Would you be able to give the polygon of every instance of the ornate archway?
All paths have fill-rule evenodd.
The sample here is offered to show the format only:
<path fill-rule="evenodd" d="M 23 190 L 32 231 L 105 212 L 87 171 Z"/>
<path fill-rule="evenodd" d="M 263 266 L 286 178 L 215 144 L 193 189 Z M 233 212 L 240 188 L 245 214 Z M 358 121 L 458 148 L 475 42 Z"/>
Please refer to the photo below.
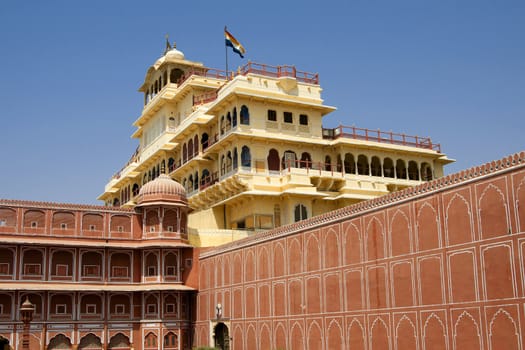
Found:
<path fill-rule="evenodd" d="M 230 344 L 229 331 L 227 326 L 223 322 L 219 322 L 214 328 L 214 346 L 219 349 L 224 350 L 229 350 L 230 348 Z"/>

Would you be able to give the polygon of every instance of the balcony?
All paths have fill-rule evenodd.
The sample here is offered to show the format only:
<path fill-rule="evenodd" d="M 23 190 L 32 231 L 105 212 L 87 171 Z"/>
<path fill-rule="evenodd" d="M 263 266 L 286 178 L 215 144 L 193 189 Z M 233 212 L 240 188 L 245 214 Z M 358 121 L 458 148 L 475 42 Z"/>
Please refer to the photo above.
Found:
<path fill-rule="evenodd" d="M 323 128 L 323 139 L 334 140 L 341 138 L 345 138 L 382 143 L 412 147 L 431 150 L 441 153 L 441 148 L 440 144 L 434 144 L 429 137 L 422 137 L 383 131 L 361 128 L 340 125 L 336 128 L 331 129 Z"/>
<path fill-rule="evenodd" d="M 252 62 L 249 62 L 241 68 L 239 74 L 246 75 L 250 73 L 255 74 L 261 75 L 274 78 L 295 78 L 299 82 L 317 85 L 319 84 L 319 77 L 318 73 L 311 73 L 297 70 L 294 66 L 284 65 L 278 66 L 274 66 L 263 64 L 256 63 Z"/>

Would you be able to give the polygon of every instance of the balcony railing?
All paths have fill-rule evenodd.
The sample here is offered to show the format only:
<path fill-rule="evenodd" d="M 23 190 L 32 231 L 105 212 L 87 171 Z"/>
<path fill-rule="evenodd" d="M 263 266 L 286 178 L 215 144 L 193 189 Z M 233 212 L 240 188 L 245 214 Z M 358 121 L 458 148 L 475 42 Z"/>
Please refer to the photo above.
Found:
<path fill-rule="evenodd" d="M 319 77 L 318 73 L 311 73 L 297 70 L 294 66 L 283 65 L 279 66 L 274 66 L 263 64 L 256 63 L 252 62 L 248 62 L 247 64 L 241 67 L 240 74 L 245 75 L 249 73 L 259 74 L 265 76 L 278 78 L 283 77 L 292 77 L 297 79 L 298 81 L 311 84 L 319 84 Z"/>
<path fill-rule="evenodd" d="M 331 129 L 323 128 L 323 138 L 332 140 L 340 138 L 346 138 L 392 144 L 427 149 L 436 151 L 441 153 L 441 149 L 440 144 L 433 143 L 429 137 L 414 136 L 390 132 L 385 132 L 380 130 L 376 130 L 346 126 L 341 125 L 336 128 Z"/>
<path fill-rule="evenodd" d="M 262 75 L 275 78 L 288 77 L 296 78 L 300 82 L 319 85 L 319 73 L 313 73 L 297 70 L 295 66 L 284 65 L 274 66 L 252 62 L 248 62 L 237 71 L 237 74 L 246 75 L 250 73 Z M 234 77 L 235 73 L 231 72 L 227 76 L 226 71 L 217 69 L 204 67 L 204 68 L 198 68 L 190 70 L 183 75 L 177 82 L 179 86 L 185 82 L 189 78 L 193 75 L 223 80 L 227 80 Z"/>
<path fill-rule="evenodd" d="M 209 175 L 202 178 L 199 185 L 199 190 L 203 190 L 218 182 L 219 180 L 219 176 L 218 172 L 213 172 L 213 173 Z"/>
<path fill-rule="evenodd" d="M 183 75 L 181 77 L 178 81 L 177 83 L 179 86 L 183 84 L 186 80 L 195 75 L 198 76 L 209 78 L 213 78 L 223 80 L 227 80 L 227 78 L 226 71 L 212 68 L 208 68 L 204 67 L 205 68 L 196 69 L 192 69 L 188 71 Z"/>
<path fill-rule="evenodd" d="M 214 92 L 209 92 L 201 94 L 202 95 L 193 96 L 193 106 L 205 104 L 213 101 L 217 98 L 218 94 L 217 91 L 212 91 Z"/>

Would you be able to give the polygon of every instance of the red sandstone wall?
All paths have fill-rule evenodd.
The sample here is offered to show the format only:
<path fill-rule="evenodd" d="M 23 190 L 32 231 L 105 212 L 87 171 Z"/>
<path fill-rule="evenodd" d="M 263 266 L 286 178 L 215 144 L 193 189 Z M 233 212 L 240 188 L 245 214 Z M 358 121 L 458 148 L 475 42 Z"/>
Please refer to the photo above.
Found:
<path fill-rule="evenodd" d="M 223 307 L 223 321 L 228 322 L 232 349 L 522 349 L 524 340 L 525 252 L 525 153 L 451 176 L 410 190 L 332 213 L 254 238 L 232 244 L 201 255 L 195 345 L 210 345 L 210 321 L 216 319 L 215 306 L 220 302 Z"/>

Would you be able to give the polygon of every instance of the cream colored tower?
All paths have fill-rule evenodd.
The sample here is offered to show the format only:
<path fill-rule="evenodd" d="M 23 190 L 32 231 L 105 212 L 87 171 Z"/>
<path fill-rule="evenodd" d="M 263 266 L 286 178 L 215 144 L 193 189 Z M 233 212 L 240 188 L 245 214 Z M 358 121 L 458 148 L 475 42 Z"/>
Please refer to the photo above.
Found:
<path fill-rule="evenodd" d="M 225 72 L 185 59 L 184 54 L 175 48 L 170 49 L 149 68 L 140 90 L 144 95 L 144 109 L 134 124 L 138 129 L 132 136 L 140 140 L 140 145 L 127 164 L 109 181 L 99 199 L 109 205 L 133 207 L 141 186 L 164 173 L 181 183 L 187 191 L 189 205 L 193 210 L 189 218 L 190 242 L 199 246 L 212 246 L 243 237 L 259 230 L 264 230 L 293 222 L 442 176 L 444 165 L 451 162 L 430 139 L 352 127 L 322 128 L 322 118 L 336 108 L 323 105 L 318 75 L 297 70 L 292 66 L 269 66 L 250 62 L 227 76 Z"/>

